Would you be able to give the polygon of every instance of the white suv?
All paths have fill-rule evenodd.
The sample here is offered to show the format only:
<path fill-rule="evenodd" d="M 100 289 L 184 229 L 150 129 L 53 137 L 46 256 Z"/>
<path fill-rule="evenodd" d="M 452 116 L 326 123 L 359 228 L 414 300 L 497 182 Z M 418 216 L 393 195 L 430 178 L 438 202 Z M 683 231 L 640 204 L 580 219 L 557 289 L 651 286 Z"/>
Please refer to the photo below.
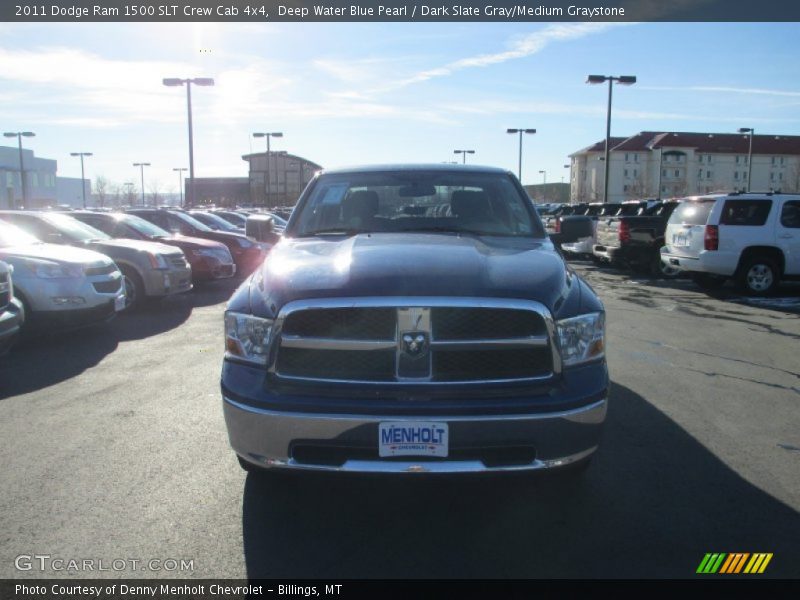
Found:
<path fill-rule="evenodd" d="M 666 246 L 661 249 L 661 260 L 667 265 L 689 273 L 696 282 L 705 287 L 722 285 L 729 278 L 733 278 L 748 292 L 757 295 L 766 295 L 773 291 L 781 279 L 800 279 L 800 195 L 773 193 L 733 193 L 685 198 L 675 210 L 668 221 L 665 237 Z"/>

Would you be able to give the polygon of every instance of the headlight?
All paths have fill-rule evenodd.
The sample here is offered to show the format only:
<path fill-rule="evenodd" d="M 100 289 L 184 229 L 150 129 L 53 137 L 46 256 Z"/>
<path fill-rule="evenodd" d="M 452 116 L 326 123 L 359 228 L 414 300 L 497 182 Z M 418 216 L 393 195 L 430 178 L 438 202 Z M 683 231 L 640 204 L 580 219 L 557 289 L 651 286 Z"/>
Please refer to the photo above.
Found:
<path fill-rule="evenodd" d="M 604 313 L 590 313 L 577 317 L 561 320 L 556 323 L 563 366 L 571 366 L 587 362 L 604 356 L 605 344 L 605 336 Z"/>
<path fill-rule="evenodd" d="M 25 264 L 37 277 L 44 279 L 69 278 L 80 278 L 83 274 L 80 268 L 63 265 L 53 262 L 28 260 Z"/>
<path fill-rule="evenodd" d="M 225 312 L 225 339 L 226 355 L 255 364 L 262 365 L 266 364 L 268 345 L 273 320 L 260 318 L 247 314 L 232 312 Z"/>
<path fill-rule="evenodd" d="M 241 249 L 247 249 L 253 246 L 253 242 L 252 242 L 245 238 L 236 238 L 239 245 Z"/>
<path fill-rule="evenodd" d="M 155 253 L 148 252 L 147 254 L 151 265 L 153 269 L 168 269 L 169 267 L 166 259 L 163 255 Z"/>

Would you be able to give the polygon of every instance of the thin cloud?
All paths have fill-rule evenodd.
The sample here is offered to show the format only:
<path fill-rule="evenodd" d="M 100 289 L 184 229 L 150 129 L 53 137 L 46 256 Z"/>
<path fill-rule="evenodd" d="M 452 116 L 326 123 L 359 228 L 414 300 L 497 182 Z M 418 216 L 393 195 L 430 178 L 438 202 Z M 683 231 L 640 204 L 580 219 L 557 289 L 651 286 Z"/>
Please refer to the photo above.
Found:
<path fill-rule="evenodd" d="M 615 27 L 630 25 L 632 23 L 579 23 L 577 24 L 552 24 L 540 30 L 523 36 L 512 41 L 509 48 L 503 51 L 463 58 L 432 69 L 424 70 L 410 76 L 374 90 L 376 92 L 388 91 L 442 77 L 448 76 L 465 69 L 485 67 L 523 58 L 536 54 L 553 43 L 575 40 L 590 35 L 600 33 Z"/>
<path fill-rule="evenodd" d="M 652 91 L 667 91 L 721 93 L 748 94 L 753 95 L 762 95 L 782 97 L 800 97 L 800 91 L 781 90 L 760 88 L 747 88 L 727 86 L 640 86 L 640 89 Z"/>

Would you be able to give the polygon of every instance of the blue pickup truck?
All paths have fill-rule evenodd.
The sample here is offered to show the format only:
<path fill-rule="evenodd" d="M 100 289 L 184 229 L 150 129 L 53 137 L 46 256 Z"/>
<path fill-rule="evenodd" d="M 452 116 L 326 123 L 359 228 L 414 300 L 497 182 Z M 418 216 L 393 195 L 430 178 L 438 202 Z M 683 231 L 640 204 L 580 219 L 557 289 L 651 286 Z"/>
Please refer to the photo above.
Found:
<path fill-rule="evenodd" d="M 224 316 L 225 352 L 221 380 L 224 411 L 230 442 L 244 470 L 257 473 L 308 470 L 397 473 L 453 473 L 563 469 L 579 471 L 597 449 L 606 412 L 609 381 L 605 357 L 605 311 L 596 294 L 565 263 L 549 239 L 530 199 L 511 172 L 493 168 L 453 165 L 407 165 L 352 168 L 319 172 L 302 194 L 281 239 L 258 268 L 231 297 Z"/>

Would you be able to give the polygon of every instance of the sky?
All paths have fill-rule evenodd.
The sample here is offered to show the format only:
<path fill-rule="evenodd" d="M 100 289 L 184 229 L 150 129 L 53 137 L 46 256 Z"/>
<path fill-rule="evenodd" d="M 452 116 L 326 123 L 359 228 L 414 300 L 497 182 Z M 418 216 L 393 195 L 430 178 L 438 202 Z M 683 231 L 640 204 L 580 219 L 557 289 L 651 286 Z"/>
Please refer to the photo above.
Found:
<path fill-rule="evenodd" d="M 453 149 L 475 149 L 467 162 L 502 167 L 517 173 L 518 137 L 506 134 L 506 128 L 536 128 L 537 134 L 524 136 L 522 180 L 525 184 L 547 182 L 568 181 L 568 155 L 605 137 L 607 86 L 586 85 L 587 74 L 638 76 L 635 86 L 614 86 L 612 136 L 629 136 L 643 130 L 724 132 L 752 126 L 758 134 L 800 135 L 800 26 L 796 23 L 274 23 L 252 24 L 218 23 L 0 23 L 0 130 L 36 132 L 23 142 L 40 157 L 57 159 L 59 176 L 80 177 L 80 161 L 69 152 L 88 151 L 85 174 L 94 181 L 99 175 L 119 184 L 140 179 L 133 162 L 151 162 L 145 173 L 146 191 L 178 192 L 178 177 L 172 168 L 189 166 L 185 89 L 162 86 L 164 77 L 214 77 L 215 87 L 192 87 L 196 176 L 247 176 L 244 154 L 265 150 L 265 140 L 250 137 L 255 131 L 281 131 L 285 136 L 272 142 L 272 150 L 285 150 L 327 167 L 357 164 L 454 161 Z"/>

